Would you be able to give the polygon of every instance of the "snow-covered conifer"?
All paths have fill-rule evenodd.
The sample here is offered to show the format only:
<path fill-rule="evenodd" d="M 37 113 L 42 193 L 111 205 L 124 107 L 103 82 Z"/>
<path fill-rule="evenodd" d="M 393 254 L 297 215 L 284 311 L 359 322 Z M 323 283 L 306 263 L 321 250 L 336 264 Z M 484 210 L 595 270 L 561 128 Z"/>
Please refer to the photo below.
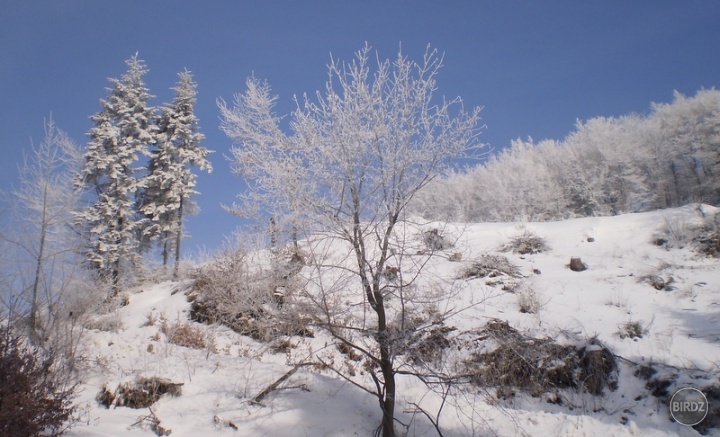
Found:
<path fill-rule="evenodd" d="M 136 233 L 139 225 L 136 215 L 135 195 L 139 186 L 138 180 L 134 175 L 141 167 L 136 166 L 139 156 L 148 154 L 148 145 L 155 143 L 156 129 L 154 122 L 154 109 L 147 104 L 151 97 L 142 78 L 148 71 L 143 61 L 136 55 L 127 60 L 128 70 L 120 79 L 110 78 L 109 98 L 101 101 L 102 110 L 91 117 L 94 127 L 87 133 L 90 138 L 84 158 L 84 166 L 77 177 L 76 186 L 80 188 L 85 187 L 94 198 L 90 204 L 76 215 L 77 222 L 86 227 L 90 240 L 87 255 L 90 263 L 102 276 L 111 280 L 114 286 L 113 293 L 117 292 L 123 261 L 133 261 L 138 244 Z"/>
<path fill-rule="evenodd" d="M 199 130 L 198 120 L 194 113 L 194 106 L 196 102 L 196 85 L 189 71 L 178 73 L 179 79 L 177 86 L 173 88 L 176 92 L 174 100 L 162 108 L 158 120 L 158 139 L 156 148 L 152 152 L 147 176 L 143 180 L 144 191 L 141 201 L 141 212 L 150 220 L 144 231 L 144 238 L 158 239 L 162 249 L 164 266 L 172 250 L 175 255 L 175 264 L 174 271 L 176 277 L 180 256 L 180 243 L 183 236 L 183 217 L 195 208 L 191 196 L 195 194 L 196 176 L 190 168 L 195 165 L 201 170 L 213 171 L 207 156 L 211 151 L 201 146 L 204 136 Z"/>

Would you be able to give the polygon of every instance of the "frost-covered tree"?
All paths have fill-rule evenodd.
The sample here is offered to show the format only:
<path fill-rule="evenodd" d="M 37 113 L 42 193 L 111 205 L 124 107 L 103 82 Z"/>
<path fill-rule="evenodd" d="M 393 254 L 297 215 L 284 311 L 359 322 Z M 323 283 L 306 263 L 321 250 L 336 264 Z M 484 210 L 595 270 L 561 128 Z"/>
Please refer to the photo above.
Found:
<path fill-rule="evenodd" d="M 383 436 L 395 436 L 394 426 L 397 337 L 391 327 L 392 321 L 405 316 L 387 305 L 386 299 L 401 292 L 403 287 L 392 288 L 382 279 L 392 255 L 390 244 L 397 225 L 403 220 L 408 204 L 417 192 L 445 170 L 449 160 L 464 154 L 473 146 L 478 132 L 479 108 L 466 113 L 459 99 L 439 100 L 433 98 L 442 59 L 429 48 L 422 62 L 413 62 L 401 53 L 394 62 L 378 60 L 375 70 L 370 64 L 370 47 L 358 51 L 355 62 L 345 64 L 332 59 L 324 93 L 318 92 L 314 101 L 306 96 L 291 115 L 291 133 L 285 132 L 273 110 L 275 101 L 266 82 L 250 78 L 244 95 L 236 95 L 233 108 L 220 101 L 222 128 L 237 145 L 232 149 L 234 171 L 245 177 L 249 185 L 235 209 L 241 213 L 256 206 L 280 223 L 289 216 L 306 230 L 324 229 L 348 243 L 351 248 L 358 296 L 375 316 L 374 327 L 367 330 L 375 346 L 366 348 L 355 343 L 329 320 L 325 326 L 335 338 L 363 354 L 374 364 L 369 370 L 373 382 L 364 389 L 378 398 L 383 417 L 381 427 Z"/>
<path fill-rule="evenodd" d="M 720 92 L 716 90 L 701 90 L 693 97 L 687 97 L 678 92 L 674 93 L 674 101 L 669 104 L 653 104 L 653 117 L 657 119 L 661 134 L 657 138 L 662 157 L 665 176 L 672 188 L 670 196 L 672 205 L 690 202 L 702 202 L 715 204 L 720 201 Z"/>
<path fill-rule="evenodd" d="M 102 110 L 90 118 L 94 125 L 88 133 L 90 138 L 84 158 L 84 166 L 77 176 L 76 184 L 77 188 L 85 188 L 92 197 L 90 204 L 76 215 L 77 223 L 85 227 L 90 239 L 87 259 L 100 275 L 112 283 L 112 294 L 117 293 L 121 278 L 121 271 L 124 263 L 133 263 L 138 245 L 137 233 L 139 224 L 136 214 L 136 193 L 140 184 L 135 175 L 142 168 L 136 165 L 140 156 L 149 154 L 149 146 L 155 143 L 156 131 L 154 109 L 147 104 L 151 97 L 142 78 L 148 71 L 144 63 L 137 54 L 126 61 L 129 70 L 119 79 L 110 78 L 109 96 L 101 102 Z"/>
<path fill-rule="evenodd" d="M 197 178 L 190 166 L 195 166 L 202 170 L 213 171 L 207 156 L 211 151 L 201 146 L 204 136 L 199 130 L 198 120 L 194 113 L 194 106 L 196 102 L 196 85 L 189 71 L 180 72 L 177 86 L 173 88 L 176 92 L 174 100 L 162 108 L 158 120 L 158 132 L 156 148 L 152 152 L 147 175 L 143 180 L 143 188 L 140 211 L 149 219 L 144 230 L 145 237 L 157 238 L 162 249 L 163 265 L 167 265 L 170 253 L 175 252 L 174 276 L 177 277 L 180 257 L 180 246 L 183 235 L 183 224 L 184 216 L 196 209 L 191 196 L 198 193 L 195 188 Z"/>
<path fill-rule="evenodd" d="M 678 206 L 691 202 L 720 203 L 720 92 L 716 90 L 701 90 L 693 97 L 686 97 L 676 91 L 673 103 L 652 105 L 652 112 L 647 116 L 598 117 L 577 123 L 574 131 L 561 141 L 546 140 L 539 143 L 515 141 L 509 148 L 492 157 L 485 163 L 431 184 L 419 194 L 411 209 L 427 218 L 447 218 L 449 212 L 454 219 L 477 221 L 545 220 L 579 216 L 608 215 Z"/>
<path fill-rule="evenodd" d="M 3 239 L 11 244 L 12 256 L 5 260 L 5 265 L 9 264 L 20 274 L 18 288 L 22 289 L 20 295 L 29 304 L 28 317 L 31 338 L 35 338 L 43 328 L 38 321 L 41 307 L 48 308 L 58 299 L 63 286 L 69 278 L 64 269 L 76 248 L 70 228 L 73 220 L 72 213 L 78 206 L 79 198 L 73 188 L 73 173 L 78 148 L 51 118 L 45 124 L 44 138 L 38 145 L 34 144 L 19 169 L 19 186 L 11 191 L 9 201 L 13 215 L 8 228 L 2 232 Z"/>

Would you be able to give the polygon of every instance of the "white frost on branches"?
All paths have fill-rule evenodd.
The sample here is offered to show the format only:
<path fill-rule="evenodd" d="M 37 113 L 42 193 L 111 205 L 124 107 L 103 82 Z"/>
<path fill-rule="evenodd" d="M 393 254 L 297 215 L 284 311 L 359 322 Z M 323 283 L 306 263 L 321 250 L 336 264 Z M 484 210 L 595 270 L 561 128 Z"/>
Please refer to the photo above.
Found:
<path fill-rule="evenodd" d="M 179 73 L 179 81 L 175 88 L 176 96 L 173 101 L 162 108 L 157 123 L 158 129 L 157 144 L 152 153 L 147 175 L 142 182 L 144 188 L 140 210 L 149 220 L 144 230 L 144 238 L 158 239 L 163 252 L 163 260 L 166 265 L 169 253 L 172 249 L 176 257 L 175 269 L 176 273 L 180 254 L 180 241 L 183 235 L 183 216 L 196 208 L 191 202 L 191 196 L 198 193 L 195 188 L 197 178 L 189 166 L 196 166 L 201 170 L 213 171 L 207 156 L 211 151 L 201 146 L 204 136 L 199 130 L 198 120 L 194 113 L 194 106 L 196 102 L 196 85 L 189 71 Z"/>
<path fill-rule="evenodd" d="M 373 336 L 377 346 L 370 349 L 354 345 L 329 322 L 327 327 L 334 336 L 364 354 L 380 368 L 369 370 L 375 384 L 365 390 L 378 398 L 383 413 L 382 430 L 384 436 L 394 436 L 395 380 L 395 357 L 397 341 L 390 328 L 391 321 L 403 317 L 385 304 L 385 297 L 392 292 L 381 279 L 392 253 L 390 246 L 395 227 L 403 218 L 407 205 L 419 190 L 447 169 L 450 160 L 473 152 L 478 133 L 479 108 L 466 113 L 459 99 L 435 101 L 436 77 L 443 61 L 435 51 L 428 49 L 421 63 L 412 62 L 401 53 L 394 62 L 378 60 L 376 68 L 371 72 L 370 47 L 358 51 L 355 61 L 347 64 L 332 60 L 329 66 L 329 77 L 324 91 L 311 98 L 296 99 L 297 108 L 292 114 L 288 134 L 281 128 L 281 118 L 273 113 L 275 100 L 267 83 L 254 78 L 248 79 L 246 93 L 235 96 L 233 108 L 220 101 L 222 128 L 236 144 L 232 151 L 233 170 L 247 180 L 249 188 L 231 209 L 237 215 L 256 217 L 261 213 L 270 215 L 274 222 L 288 230 L 329 231 L 350 244 L 357 270 L 352 272 L 360 285 L 358 298 L 368 304 L 377 318 L 377 329 Z"/>
<path fill-rule="evenodd" d="M 140 155 L 147 155 L 149 145 L 155 143 L 156 133 L 153 110 L 147 103 L 151 97 L 142 79 L 148 70 L 136 54 L 126 62 L 129 70 L 119 79 L 111 78 L 108 98 L 101 101 L 102 110 L 91 117 L 94 126 L 88 133 L 90 139 L 84 158 L 85 162 L 76 182 L 77 188 L 87 187 L 96 197 L 93 202 L 76 215 L 77 223 L 87 227 L 91 240 L 87 255 L 91 264 L 117 286 L 119 279 L 121 261 L 134 257 L 138 243 L 135 235 L 139 225 L 135 215 L 135 194 L 139 188 L 138 179 L 133 175 L 143 168 L 135 166 Z"/>

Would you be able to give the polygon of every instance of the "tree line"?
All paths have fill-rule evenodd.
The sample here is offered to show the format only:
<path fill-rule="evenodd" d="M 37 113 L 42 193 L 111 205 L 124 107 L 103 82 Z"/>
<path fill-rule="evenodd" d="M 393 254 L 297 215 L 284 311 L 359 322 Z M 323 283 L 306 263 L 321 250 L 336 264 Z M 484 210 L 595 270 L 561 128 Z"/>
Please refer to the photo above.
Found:
<path fill-rule="evenodd" d="M 720 90 L 699 90 L 693 98 L 676 92 L 672 103 L 652 104 L 649 115 L 634 114 L 620 117 L 599 117 L 577 122 L 575 130 L 563 140 L 516 140 L 506 149 L 492 156 L 483 164 L 452 173 L 429 184 L 416 198 L 411 208 L 414 213 L 430 219 L 444 219 L 465 222 L 520 221 L 542 221 L 637 212 L 673 207 L 695 202 L 717 205 L 720 201 Z"/>

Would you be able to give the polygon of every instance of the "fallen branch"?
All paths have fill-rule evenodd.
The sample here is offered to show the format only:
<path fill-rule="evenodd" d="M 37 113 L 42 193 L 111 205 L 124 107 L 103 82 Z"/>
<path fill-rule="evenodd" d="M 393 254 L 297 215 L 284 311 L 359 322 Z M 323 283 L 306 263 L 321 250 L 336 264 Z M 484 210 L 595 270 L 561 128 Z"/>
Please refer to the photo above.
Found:
<path fill-rule="evenodd" d="M 294 367 L 274 382 L 267 387 L 252 399 L 251 403 L 257 405 L 264 406 L 261 402 L 267 395 L 274 391 L 278 389 L 279 386 L 293 375 L 299 368 L 316 364 L 311 362 L 304 362 L 295 365 Z"/>

